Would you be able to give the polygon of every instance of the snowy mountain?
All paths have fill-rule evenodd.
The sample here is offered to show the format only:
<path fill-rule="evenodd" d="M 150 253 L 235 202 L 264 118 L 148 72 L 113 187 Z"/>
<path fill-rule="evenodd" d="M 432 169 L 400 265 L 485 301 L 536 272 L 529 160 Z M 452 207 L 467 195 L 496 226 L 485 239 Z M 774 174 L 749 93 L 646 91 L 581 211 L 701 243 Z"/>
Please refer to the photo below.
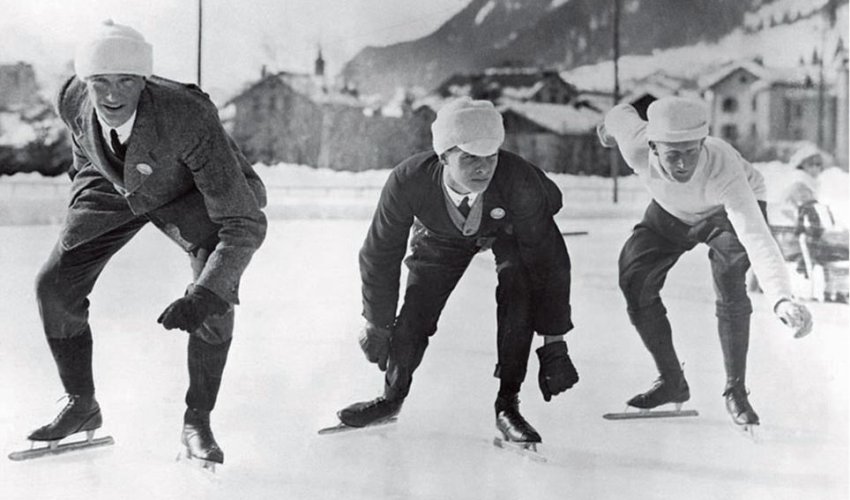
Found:
<path fill-rule="evenodd" d="M 468 73 L 504 64 L 550 67 L 566 70 L 578 66 L 592 64 L 612 58 L 612 0 L 472 0 L 469 5 L 433 33 L 421 39 L 383 47 L 368 47 L 356 55 L 344 68 L 340 76 L 366 93 L 390 94 L 396 87 L 419 87 L 430 90 L 453 73 Z M 709 46 L 734 33 L 755 33 L 816 18 L 828 19 L 824 13 L 838 9 L 847 4 L 845 0 L 622 0 L 620 31 L 621 55 L 647 55 L 657 51 L 700 44 Z"/>

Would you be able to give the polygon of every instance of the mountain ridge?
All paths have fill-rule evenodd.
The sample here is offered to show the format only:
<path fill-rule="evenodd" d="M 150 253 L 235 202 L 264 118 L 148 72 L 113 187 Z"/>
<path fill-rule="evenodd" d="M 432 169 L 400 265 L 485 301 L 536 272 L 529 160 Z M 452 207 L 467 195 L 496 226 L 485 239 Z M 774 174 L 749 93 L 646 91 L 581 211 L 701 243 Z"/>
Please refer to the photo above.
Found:
<path fill-rule="evenodd" d="M 366 47 L 348 62 L 339 75 L 342 80 L 359 88 L 362 93 L 389 95 L 399 87 L 418 87 L 428 92 L 452 74 L 477 72 L 489 67 L 507 65 L 544 67 L 565 70 L 610 59 L 613 53 L 611 3 L 597 0 L 472 0 L 467 6 L 432 33 L 424 37 L 383 47 Z M 715 42 L 736 30 L 758 30 L 777 23 L 790 22 L 812 12 L 846 4 L 846 0 L 690 0 L 622 0 L 620 34 L 621 55 L 646 55 L 658 50 Z M 759 19 L 758 14 L 768 12 L 768 20 Z"/>

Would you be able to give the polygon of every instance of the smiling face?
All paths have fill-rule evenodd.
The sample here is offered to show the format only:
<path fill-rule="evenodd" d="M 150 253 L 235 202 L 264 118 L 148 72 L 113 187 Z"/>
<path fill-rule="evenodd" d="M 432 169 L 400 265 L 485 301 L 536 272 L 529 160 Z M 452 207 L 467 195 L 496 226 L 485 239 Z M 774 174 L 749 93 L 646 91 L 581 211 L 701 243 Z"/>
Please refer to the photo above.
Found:
<path fill-rule="evenodd" d="M 494 174 L 498 161 L 498 152 L 488 156 L 478 156 L 465 152 L 454 146 L 440 157 L 446 169 L 448 185 L 455 191 L 461 194 L 473 192 L 478 193 L 483 192 L 488 186 Z"/>
<path fill-rule="evenodd" d="M 117 74 L 110 74 L 106 75 L 95 75 L 84 80 L 91 100 L 99 117 L 111 127 L 118 127 L 127 121 L 136 110 L 141 93 L 145 85 L 145 79 L 140 75 Z"/>
<path fill-rule="evenodd" d="M 650 142 L 650 147 L 654 153 L 659 159 L 659 163 L 664 170 L 676 181 L 682 183 L 688 182 L 693 176 L 696 170 L 704 141 L 704 139 L 680 142 Z"/>

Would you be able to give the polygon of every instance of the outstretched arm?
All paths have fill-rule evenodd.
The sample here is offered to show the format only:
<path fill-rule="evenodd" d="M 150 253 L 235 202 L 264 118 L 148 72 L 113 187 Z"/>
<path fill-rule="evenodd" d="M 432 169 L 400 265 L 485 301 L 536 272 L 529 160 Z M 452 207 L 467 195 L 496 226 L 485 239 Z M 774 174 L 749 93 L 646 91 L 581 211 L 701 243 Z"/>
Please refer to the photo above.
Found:
<path fill-rule="evenodd" d="M 413 221 L 413 211 L 410 200 L 396 170 L 393 170 L 383 188 L 381 195 L 365 240 L 359 254 L 359 258 L 362 286 L 363 316 L 370 322 L 378 327 L 389 328 L 394 321 L 397 308 L 402 260 L 405 254 L 407 241 Z"/>

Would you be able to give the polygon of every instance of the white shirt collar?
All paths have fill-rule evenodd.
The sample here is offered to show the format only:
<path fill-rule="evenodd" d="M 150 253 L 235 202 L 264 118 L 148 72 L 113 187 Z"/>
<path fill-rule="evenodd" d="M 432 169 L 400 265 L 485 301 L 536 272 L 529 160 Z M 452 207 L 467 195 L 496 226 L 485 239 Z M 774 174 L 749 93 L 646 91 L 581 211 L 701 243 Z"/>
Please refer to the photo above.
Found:
<path fill-rule="evenodd" d="M 126 143 L 131 134 L 136 117 L 136 112 L 134 111 L 130 118 L 123 124 L 117 127 L 111 127 L 107 124 L 98 116 L 98 120 L 100 124 L 103 134 L 107 144 L 110 144 L 110 131 L 114 128 L 122 144 Z"/>
<path fill-rule="evenodd" d="M 449 196 L 451 200 L 455 206 L 460 206 L 464 198 L 468 198 L 468 202 L 469 206 L 472 206 L 480 193 L 472 192 L 466 194 L 462 194 L 458 193 L 450 187 L 446 180 L 448 173 L 444 171 L 443 178 L 443 183 Z"/>

